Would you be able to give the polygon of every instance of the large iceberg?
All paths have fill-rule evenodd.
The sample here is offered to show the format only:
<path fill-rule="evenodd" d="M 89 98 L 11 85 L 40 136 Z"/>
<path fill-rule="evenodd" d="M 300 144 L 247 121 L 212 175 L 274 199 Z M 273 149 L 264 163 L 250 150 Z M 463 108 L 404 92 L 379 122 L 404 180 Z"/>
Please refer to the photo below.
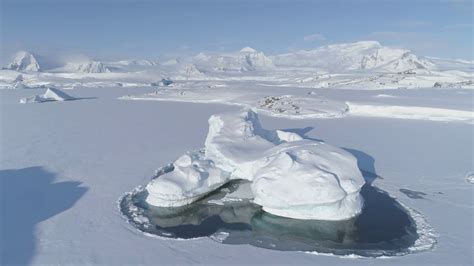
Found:
<path fill-rule="evenodd" d="M 261 205 L 264 211 L 280 216 L 298 219 L 333 220 L 342 220 L 350 218 L 360 213 L 364 204 L 359 192 L 365 182 L 358 167 L 356 158 L 344 150 L 321 142 L 305 139 L 295 133 L 276 130 L 265 130 L 260 124 L 257 114 L 251 110 L 244 111 L 214 115 L 209 120 L 209 131 L 203 150 L 188 153 L 180 157 L 147 185 L 146 189 L 148 193 L 146 200 L 148 204 L 162 207 L 181 206 L 189 204 L 205 196 L 231 180 L 241 179 L 250 181 L 255 204 Z"/>

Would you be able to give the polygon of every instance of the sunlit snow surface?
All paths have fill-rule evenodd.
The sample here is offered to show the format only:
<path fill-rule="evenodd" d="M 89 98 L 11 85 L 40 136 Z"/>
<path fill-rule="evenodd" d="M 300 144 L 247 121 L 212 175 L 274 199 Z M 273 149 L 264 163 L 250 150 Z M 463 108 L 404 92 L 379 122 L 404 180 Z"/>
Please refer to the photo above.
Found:
<path fill-rule="evenodd" d="M 280 262 L 284 264 L 344 264 L 364 265 L 372 263 L 387 265 L 452 264 L 471 265 L 472 193 L 473 185 L 469 181 L 472 174 L 472 124 L 455 121 L 448 122 L 355 116 L 333 119 L 290 120 L 261 115 L 262 125 L 269 129 L 283 129 L 349 149 L 358 160 L 359 169 L 378 174 L 373 185 L 387 192 L 399 202 L 416 222 L 417 238 L 407 252 L 431 249 L 436 239 L 435 250 L 406 256 L 393 256 L 389 259 L 345 260 L 319 251 L 297 252 L 278 252 L 249 245 L 222 245 L 206 237 L 190 241 L 175 241 L 161 237 L 149 237 L 122 221 L 116 200 L 136 185 L 149 183 L 150 174 L 160 165 L 165 165 L 180 156 L 185 150 L 202 148 L 208 129 L 207 120 L 212 114 L 237 110 L 241 108 L 227 105 L 144 101 L 117 101 L 119 96 L 150 93 L 157 89 L 152 87 L 112 87 L 103 88 L 79 88 L 65 92 L 76 98 L 95 98 L 87 100 L 56 102 L 44 104 L 18 104 L 21 98 L 44 93 L 47 89 L 1 90 L 2 135 L 1 145 L 4 152 L 0 159 L 3 169 L 12 169 L 13 175 L 0 175 L 5 182 L 2 191 L 13 196 L 3 198 L 6 208 L 3 224 L 9 226 L 2 243 L 7 249 L 7 259 L 15 256 L 36 264 L 142 264 L 153 265 L 159 262 L 174 264 L 221 264 L 231 261 L 237 264 Z M 272 95 L 304 95 L 311 94 L 344 102 L 374 105 L 419 106 L 468 111 L 472 109 L 472 91 L 460 89 L 433 89 L 365 91 L 338 89 L 334 90 L 281 87 L 255 87 L 253 82 L 234 83 L 217 81 L 215 85 L 241 86 L 243 95 L 249 90 L 259 90 Z M 48 184 L 64 181 L 79 183 L 88 190 L 78 201 L 76 190 Z M 30 166 L 43 166 L 54 174 L 43 176 L 40 171 L 22 171 Z M 227 194 L 226 201 L 236 200 L 237 196 L 244 197 L 245 193 Z M 60 206 L 69 206 L 56 216 L 49 211 Z M 411 197 L 401 190 L 421 193 L 422 199 Z M 38 195 L 48 195 L 51 200 L 40 202 Z M 214 239 L 227 239 L 224 233 L 213 235 Z M 359 258 L 359 255 L 343 255 L 344 258 Z M 381 94 L 390 95 L 394 97 L 376 97 Z M 24 250 L 29 245 L 35 249 Z"/>

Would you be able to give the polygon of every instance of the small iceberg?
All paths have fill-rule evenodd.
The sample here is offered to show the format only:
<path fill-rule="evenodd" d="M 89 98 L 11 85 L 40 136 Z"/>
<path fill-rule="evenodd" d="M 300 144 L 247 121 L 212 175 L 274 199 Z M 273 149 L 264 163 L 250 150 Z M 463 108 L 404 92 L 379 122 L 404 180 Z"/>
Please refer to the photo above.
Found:
<path fill-rule="evenodd" d="M 29 103 L 38 103 L 56 101 L 66 101 L 73 100 L 77 99 L 69 95 L 58 89 L 52 88 L 48 88 L 46 92 L 43 94 L 25 98 L 20 99 L 20 103 L 24 104 Z"/>
<path fill-rule="evenodd" d="M 173 81 L 171 79 L 167 78 L 162 78 L 161 81 L 157 82 L 153 82 L 149 85 L 153 86 L 164 87 L 169 86 L 173 84 Z"/>
<path fill-rule="evenodd" d="M 267 130 L 261 127 L 257 114 L 251 110 L 214 115 L 209 120 L 209 132 L 203 150 L 186 153 L 164 170 L 146 186 L 147 195 L 145 200 L 147 204 L 158 207 L 180 207 L 193 203 L 233 180 L 249 180 L 254 203 L 261 206 L 264 211 L 278 216 L 306 220 L 347 220 L 359 214 L 363 206 L 363 200 L 360 191 L 365 182 L 354 156 L 342 149 L 321 142 L 305 139 L 295 133 L 276 130 Z"/>

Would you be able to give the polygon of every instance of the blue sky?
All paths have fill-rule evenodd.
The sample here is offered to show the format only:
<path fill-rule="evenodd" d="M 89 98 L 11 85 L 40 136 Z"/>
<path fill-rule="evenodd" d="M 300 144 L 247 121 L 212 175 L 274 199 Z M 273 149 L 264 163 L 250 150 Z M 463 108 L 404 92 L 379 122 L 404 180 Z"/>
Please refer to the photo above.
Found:
<path fill-rule="evenodd" d="M 26 49 L 41 55 L 87 55 L 97 59 L 128 58 L 153 58 L 190 55 L 202 51 L 233 51 L 247 45 L 271 54 L 300 49 L 307 49 L 327 44 L 365 40 L 378 40 L 384 45 L 408 48 L 421 55 L 473 59 L 473 1 L 454 0 L 368 1 L 349 0 L 345 1 L 247 1 L 237 0 L 209 1 L 94 0 L 2 0 L 1 13 L 1 37 L 2 61 L 17 49 Z"/>

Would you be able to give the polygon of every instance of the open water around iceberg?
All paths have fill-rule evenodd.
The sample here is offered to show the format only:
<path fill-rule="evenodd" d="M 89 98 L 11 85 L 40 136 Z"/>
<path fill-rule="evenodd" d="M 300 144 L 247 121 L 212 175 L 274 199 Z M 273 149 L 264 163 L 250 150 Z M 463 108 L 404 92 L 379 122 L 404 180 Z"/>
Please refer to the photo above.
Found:
<path fill-rule="evenodd" d="M 356 255 L 373 257 L 403 255 L 411 252 L 410 247 L 414 246 L 419 237 L 416 223 L 406 208 L 401 205 L 386 193 L 374 187 L 367 184 L 363 187 L 361 193 L 365 201 L 363 210 L 361 214 L 349 220 L 337 221 L 302 220 L 280 217 L 264 212 L 261 207 L 252 203 L 250 199 L 242 199 L 232 200 L 226 199 L 226 195 L 233 193 L 246 183 L 239 181 L 233 181 L 197 202 L 185 207 L 175 208 L 167 208 L 150 206 L 145 202 L 146 190 L 140 188 L 126 194 L 120 201 L 120 209 L 134 227 L 145 233 L 167 238 L 182 239 L 191 239 L 203 237 L 208 237 L 224 244 L 247 244 L 268 249 L 288 251 L 305 251 L 323 253 L 331 253 L 337 255 Z"/>

